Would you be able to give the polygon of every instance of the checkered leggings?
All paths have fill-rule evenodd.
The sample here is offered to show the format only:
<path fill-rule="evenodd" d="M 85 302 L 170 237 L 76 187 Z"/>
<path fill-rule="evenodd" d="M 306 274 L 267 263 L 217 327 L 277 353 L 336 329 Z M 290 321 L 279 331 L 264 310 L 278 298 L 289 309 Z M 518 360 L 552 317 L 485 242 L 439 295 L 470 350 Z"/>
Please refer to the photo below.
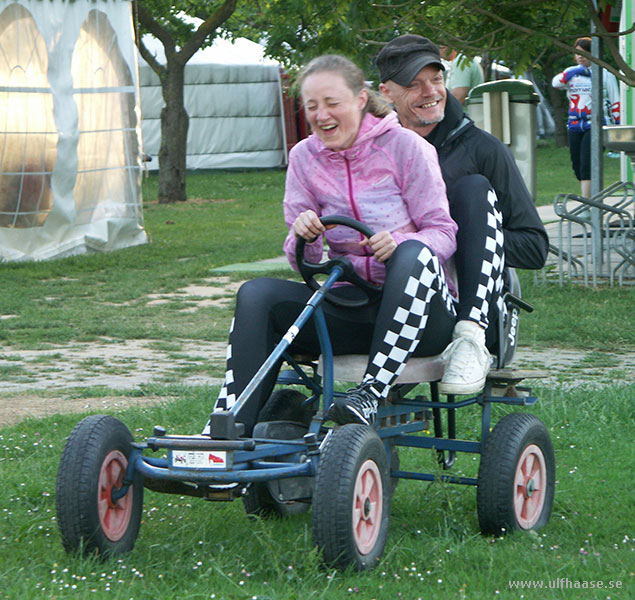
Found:
<path fill-rule="evenodd" d="M 410 356 L 431 356 L 441 353 L 450 341 L 456 317 L 453 298 L 449 293 L 443 270 L 436 256 L 420 242 L 409 240 L 399 245 L 387 265 L 387 274 L 381 301 L 361 309 L 335 307 L 326 302 L 322 304 L 334 354 L 370 354 L 366 377 L 376 379 L 378 395 L 387 395 L 389 386 L 399 374 Z M 311 293 L 307 286 L 297 282 L 263 278 L 246 282 L 239 291 L 227 352 L 227 369 L 216 407 L 231 408 L 242 391 L 303 308 Z M 277 373 L 273 371 L 265 380 L 238 413 L 238 421 L 245 423 L 247 435 L 257 420 L 258 412 L 273 390 Z M 314 325 L 311 319 L 298 333 L 291 348 L 291 352 L 316 356 L 321 352 Z M 337 294 L 349 295 L 357 291 L 347 286 L 333 290 Z"/>
<path fill-rule="evenodd" d="M 479 175 L 471 175 L 462 178 L 448 190 L 451 215 L 459 227 L 457 235 L 457 251 L 454 258 L 457 274 L 459 297 L 457 312 L 457 320 L 471 320 L 480 324 L 484 329 L 488 328 L 490 320 L 488 316 L 501 314 L 504 309 L 502 298 L 503 286 L 504 252 L 503 217 L 498 208 L 497 198 L 488 180 Z"/>
<path fill-rule="evenodd" d="M 441 341 L 444 347 L 450 342 L 456 314 L 455 302 L 449 291 L 443 270 L 436 255 L 426 246 L 414 241 L 407 241 L 399 246 L 400 254 L 397 258 L 402 268 L 392 264 L 387 276 L 386 288 L 403 292 L 390 294 L 385 291 L 376 328 L 376 334 L 369 356 L 369 361 L 364 380 L 374 380 L 373 389 L 381 397 L 386 397 L 393 382 L 401 373 L 411 355 L 431 355 L 431 336 L 437 336 L 437 341 Z M 416 352 L 421 344 L 420 352 Z"/>

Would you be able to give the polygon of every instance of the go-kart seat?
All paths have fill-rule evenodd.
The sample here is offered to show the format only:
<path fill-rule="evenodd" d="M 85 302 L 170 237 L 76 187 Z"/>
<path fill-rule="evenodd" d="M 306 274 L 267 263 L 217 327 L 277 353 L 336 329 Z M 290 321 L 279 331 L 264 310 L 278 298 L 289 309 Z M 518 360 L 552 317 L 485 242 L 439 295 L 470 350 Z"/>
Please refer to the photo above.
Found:
<path fill-rule="evenodd" d="M 499 318 L 498 350 L 493 355 L 493 369 L 502 369 L 512 360 L 515 353 L 518 334 L 518 325 L 519 307 L 531 312 L 533 307 L 520 299 L 520 285 L 517 274 L 513 268 L 507 267 L 504 272 L 505 286 L 504 300 L 506 307 L 505 315 Z M 414 384 L 438 381 L 442 378 L 445 364 L 440 355 L 429 357 L 413 357 L 409 359 L 403 371 L 396 380 L 394 384 Z M 359 354 L 333 356 L 334 380 L 344 382 L 359 383 L 363 378 L 368 362 L 368 356 Z M 323 363 L 321 355 L 318 362 L 318 374 L 323 375 Z"/>
<path fill-rule="evenodd" d="M 406 364 L 404 369 L 395 382 L 397 384 L 414 384 L 441 380 L 445 364 L 440 355 L 429 357 L 411 358 Z M 335 356 L 333 362 L 334 380 L 344 382 L 359 383 L 363 379 L 368 361 L 368 355 L 356 354 Z M 318 362 L 318 374 L 323 375 L 323 363 L 321 355 Z"/>

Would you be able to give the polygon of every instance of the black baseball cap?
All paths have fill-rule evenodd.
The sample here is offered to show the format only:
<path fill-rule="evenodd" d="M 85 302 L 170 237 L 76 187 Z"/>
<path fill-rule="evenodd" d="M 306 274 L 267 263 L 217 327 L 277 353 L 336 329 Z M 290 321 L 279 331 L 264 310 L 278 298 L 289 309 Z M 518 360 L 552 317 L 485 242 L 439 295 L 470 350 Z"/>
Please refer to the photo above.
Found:
<path fill-rule="evenodd" d="M 445 68 L 442 63 L 438 46 L 425 37 L 413 34 L 405 34 L 392 40 L 385 45 L 377 56 L 376 63 L 379 70 L 381 81 L 394 80 L 398 85 L 408 86 L 420 70 L 429 65 L 434 64 L 444 71 Z"/>

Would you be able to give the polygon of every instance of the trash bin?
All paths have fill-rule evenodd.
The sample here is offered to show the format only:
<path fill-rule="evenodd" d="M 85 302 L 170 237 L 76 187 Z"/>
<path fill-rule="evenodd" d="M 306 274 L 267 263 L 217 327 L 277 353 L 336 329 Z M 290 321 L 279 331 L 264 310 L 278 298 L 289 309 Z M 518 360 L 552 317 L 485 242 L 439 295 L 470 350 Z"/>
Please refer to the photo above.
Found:
<path fill-rule="evenodd" d="M 489 132 L 498 138 L 510 148 L 525 182 L 534 200 L 536 199 L 536 151 L 537 129 L 536 105 L 540 102 L 539 97 L 530 81 L 509 79 L 483 83 L 473 88 L 466 100 L 466 111 L 478 127 Z"/>

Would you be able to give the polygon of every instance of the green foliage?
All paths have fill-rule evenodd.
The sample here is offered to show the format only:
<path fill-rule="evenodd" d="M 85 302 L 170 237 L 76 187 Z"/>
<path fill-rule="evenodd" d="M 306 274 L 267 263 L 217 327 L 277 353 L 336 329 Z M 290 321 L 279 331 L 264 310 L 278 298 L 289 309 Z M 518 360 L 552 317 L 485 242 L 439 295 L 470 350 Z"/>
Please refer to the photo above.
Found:
<path fill-rule="evenodd" d="M 477 3 L 472 0 L 388 0 L 378 3 L 370 3 L 363 0 L 336 0 L 326 3 L 316 0 L 273 0 L 265 3 L 241 3 L 230 21 L 231 33 L 266 41 L 268 54 L 291 66 L 303 64 L 316 55 L 331 51 L 339 52 L 354 58 L 370 77 L 375 77 L 373 59 L 383 44 L 397 35 L 411 33 L 423 34 L 438 43 L 448 45 L 470 56 L 484 55 L 511 68 L 517 75 L 548 60 L 552 62 L 572 54 L 574 39 L 590 32 L 589 0 L 572 0 L 566 3 L 555 0 L 512 1 L 484 0 Z M 624 81 L 630 82 L 635 74 L 622 64 Z M 616 52 L 614 40 L 606 39 Z"/>
<path fill-rule="evenodd" d="M 198 27 L 191 18 L 198 18 L 204 21 L 217 11 L 225 2 L 221 0 L 135 0 L 139 5 L 146 9 L 163 31 L 177 41 L 177 45 L 181 47 L 190 39 Z M 142 35 L 151 31 L 140 18 L 137 22 Z M 212 44 L 215 34 L 204 39 L 200 47 L 204 48 Z M 189 19 L 184 20 L 182 15 L 188 15 Z M 138 18 L 138 11 L 134 15 Z"/>

